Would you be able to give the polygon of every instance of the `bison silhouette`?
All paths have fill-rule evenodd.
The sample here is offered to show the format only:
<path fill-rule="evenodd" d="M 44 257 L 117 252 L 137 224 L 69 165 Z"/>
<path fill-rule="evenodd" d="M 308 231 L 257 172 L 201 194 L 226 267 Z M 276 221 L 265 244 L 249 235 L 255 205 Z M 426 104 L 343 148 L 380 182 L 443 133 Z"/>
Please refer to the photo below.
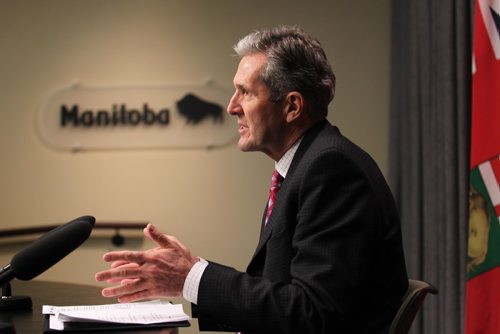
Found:
<path fill-rule="evenodd" d="M 186 117 L 186 123 L 195 125 L 197 124 L 207 117 L 212 117 L 214 122 L 221 123 L 223 122 L 223 109 L 220 105 L 210 102 L 204 100 L 198 97 L 193 94 L 189 93 L 177 102 L 177 107 L 178 111 L 182 116 Z"/>

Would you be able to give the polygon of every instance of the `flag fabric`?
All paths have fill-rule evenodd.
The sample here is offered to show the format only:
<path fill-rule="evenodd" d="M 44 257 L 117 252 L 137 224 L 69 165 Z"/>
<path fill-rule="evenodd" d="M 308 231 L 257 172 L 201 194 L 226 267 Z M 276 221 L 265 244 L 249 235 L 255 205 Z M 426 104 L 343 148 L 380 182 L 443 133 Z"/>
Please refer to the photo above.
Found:
<path fill-rule="evenodd" d="M 476 0 L 475 5 L 473 45 L 472 110 L 469 209 L 466 303 L 465 314 L 465 334 L 500 334 L 500 170 L 500 0 Z"/>

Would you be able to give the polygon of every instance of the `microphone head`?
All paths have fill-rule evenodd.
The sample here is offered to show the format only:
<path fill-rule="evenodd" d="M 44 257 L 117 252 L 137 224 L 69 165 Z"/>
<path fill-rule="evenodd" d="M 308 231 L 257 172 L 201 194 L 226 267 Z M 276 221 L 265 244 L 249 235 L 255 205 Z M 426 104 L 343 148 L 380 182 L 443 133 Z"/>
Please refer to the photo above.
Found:
<path fill-rule="evenodd" d="M 82 216 L 56 228 L 50 231 L 20 251 L 12 258 L 10 266 L 13 271 L 16 278 L 22 280 L 30 280 L 42 273 L 81 245 L 89 237 L 95 222 L 95 218 L 91 216 Z"/>
<path fill-rule="evenodd" d="M 81 220 L 85 221 L 89 223 L 93 226 L 95 226 L 95 221 L 96 221 L 95 217 L 89 215 L 86 215 L 82 216 L 73 220 L 74 221 L 81 221 Z"/>

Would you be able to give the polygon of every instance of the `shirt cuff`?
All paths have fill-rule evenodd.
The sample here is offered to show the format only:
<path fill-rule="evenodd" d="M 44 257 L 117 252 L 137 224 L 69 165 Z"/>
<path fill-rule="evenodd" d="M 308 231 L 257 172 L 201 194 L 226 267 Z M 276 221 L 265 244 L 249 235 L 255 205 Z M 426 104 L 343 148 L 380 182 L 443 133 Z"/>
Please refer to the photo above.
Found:
<path fill-rule="evenodd" d="M 201 279 L 205 269 L 208 265 L 207 261 L 201 258 L 200 260 L 194 264 L 187 276 L 183 288 L 183 297 L 188 301 L 194 304 L 197 304 L 198 295 L 198 291 Z"/>

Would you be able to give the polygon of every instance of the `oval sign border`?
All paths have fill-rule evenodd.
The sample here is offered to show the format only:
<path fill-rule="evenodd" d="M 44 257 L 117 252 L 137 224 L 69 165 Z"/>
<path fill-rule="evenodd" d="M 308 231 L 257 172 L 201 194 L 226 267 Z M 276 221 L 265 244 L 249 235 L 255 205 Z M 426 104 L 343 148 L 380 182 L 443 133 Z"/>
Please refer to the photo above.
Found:
<path fill-rule="evenodd" d="M 231 95 L 227 90 L 211 81 L 204 84 L 194 85 L 85 85 L 77 83 L 53 91 L 40 106 L 36 114 L 36 126 L 38 134 L 42 141 L 52 149 L 60 151 L 151 149 L 168 149 L 219 148 L 234 142 L 238 136 L 235 122 L 230 120 L 225 110 Z M 178 104 L 183 100 L 190 99 L 190 104 Z M 63 126 L 63 107 L 67 117 Z M 108 119 L 108 124 L 101 120 L 101 116 Z M 180 112 L 179 108 L 184 108 L 184 113 Z M 158 121 L 153 121 L 156 114 Z M 189 111 L 184 105 L 189 105 Z"/>

